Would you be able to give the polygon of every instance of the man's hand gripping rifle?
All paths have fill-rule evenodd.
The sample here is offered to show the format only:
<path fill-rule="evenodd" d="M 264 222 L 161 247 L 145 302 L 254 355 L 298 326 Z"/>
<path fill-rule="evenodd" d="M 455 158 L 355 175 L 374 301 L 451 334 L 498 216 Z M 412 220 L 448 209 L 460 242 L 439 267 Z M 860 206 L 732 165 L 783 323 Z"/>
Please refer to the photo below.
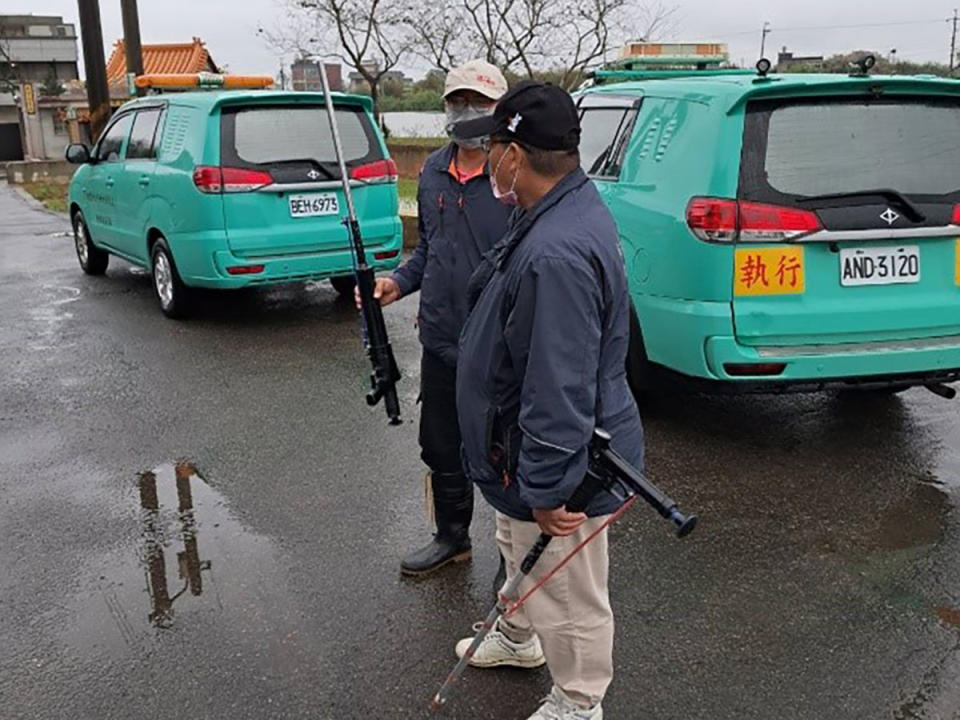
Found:
<path fill-rule="evenodd" d="M 437 710 L 445 704 L 449 693 L 486 636 L 502 616 L 508 617 L 525 604 L 527 600 L 582 549 L 630 507 L 638 497 L 642 498 L 662 516 L 675 524 L 677 538 L 686 537 L 697 525 L 697 515 L 685 515 L 679 511 L 676 503 L 648 480 L 610 446 L 611 436 L 606 431 L 597 428 L 589 447 L 589 462 L 587 475 L 565 505 L 569 512 L 583 512 L 597 492 L 606 491 L 626 500 L 620 509 L 542 577 L 517 602 L 510 602 L 524 578 L 529 575 L 553 537 L 543 532 L 521 563 L 520 572 L 513 576 L 500 594 L 497 603 L 491 610 L 467 650 L 431 701 L 430 710 Z"/>
<path fill-rule="evenodd" d="M 371 390 L 366 397 L 367 404 L 374 407 L 382 398 L 391 425 L 400 424 L 400 408 L 395 384 L 401 377 L 388 337 L 381 306 L 373 296 L 375 281 L 374 272 L 367 262 L 350 186 L 350 182 L 344 158 L 325 67 L 321 64 L 320 71 L 325 103 L 348 212 L 343 221 L 348 230 L 355 259 L 355 275 L 361 301 L 364 342 L 372 365 L 371 380 Z"/>

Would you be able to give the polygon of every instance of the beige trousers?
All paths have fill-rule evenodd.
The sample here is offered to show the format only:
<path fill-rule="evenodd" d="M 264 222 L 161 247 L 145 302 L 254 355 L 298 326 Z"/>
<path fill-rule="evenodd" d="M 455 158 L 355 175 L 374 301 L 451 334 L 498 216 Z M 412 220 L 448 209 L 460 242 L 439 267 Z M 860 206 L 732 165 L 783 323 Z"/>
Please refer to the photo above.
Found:
<path fill-rule="evenodd" d="M 523 642 L 536 633 L 540 638 L 547 664 L 554 682 L 571 700 L 585 707 L 591 707 L 601 701 L 613 676 L 612 654 L 614 625 L 608 592 L 608 532 L 606 528 L 530 598 L 522 608 L 508 619 L 501 621 L 501 629 L 514 641 Z M 496 512 L 496 532 L 498 545 L 506 561 L 508 578 L 516 574 L 525 555 L 539 537 L 540 531 L 536 523 L 516 520 Z M 519 586 L 519 597 L 601 524 L 607 517 L 589 518 L 573 535 L 553 539 L 528 577 Z"/>

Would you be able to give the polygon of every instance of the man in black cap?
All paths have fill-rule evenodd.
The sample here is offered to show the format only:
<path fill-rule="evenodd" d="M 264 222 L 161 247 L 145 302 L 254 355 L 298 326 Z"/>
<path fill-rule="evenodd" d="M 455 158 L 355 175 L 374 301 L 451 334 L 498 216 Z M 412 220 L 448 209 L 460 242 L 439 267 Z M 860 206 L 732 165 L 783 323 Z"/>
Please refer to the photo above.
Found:
<path fill-rule="evenodd" d="M 639 469 L 643 464 L 643 435 L 640 418 L 625 376 L 630 298 L 615 222 L 579 163 L 579 115 L 568 93 L 548 84 L 525 81 L 503 96 L 491 117 L 458 124 L 454 134 L 488 137 L 490 175 L 493 194 L 503 202 L 519 205 L 505 237 L 486 255 L 467 288 L 472 309 L 460 338 L 457 380 L 457 398 L 465 470 L 496 510 L 497 539 L 511 577 L 542 530 L 555 537 L 521 592 L 606 522 L 621 502 L 605 492 L 594 498 L 584 513 L 569 513 L 564 505 L 586 474 L 588 444 L 595 426 L 611 432 L 614 448 Z M 600 720 L 601 702 L 612 677 L 613 615 L 609 604 L 607 534 L 604 529 L 556 575 L 528 599 L 522 609 L 497 623 L 470 662 L 478 667 L 548 665 L 555 685 L 532 720 Z M 471 642 L 464 638 L 456 646 L 461 657 Z"/>

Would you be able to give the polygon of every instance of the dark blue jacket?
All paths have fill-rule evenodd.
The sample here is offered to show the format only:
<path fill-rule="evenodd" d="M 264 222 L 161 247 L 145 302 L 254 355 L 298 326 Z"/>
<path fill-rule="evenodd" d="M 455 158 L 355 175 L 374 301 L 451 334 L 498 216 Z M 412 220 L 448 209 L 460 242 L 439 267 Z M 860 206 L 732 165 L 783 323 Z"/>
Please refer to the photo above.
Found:
<path fill-rule="evenodd" d="M 457 364 L 457 343 L 464 322 L 467 316 L 466 287 L 483 254 L 505 235 L 510 209 L 493 197 L 487 172 L 462 184 L 448 172 L 456 147 L 452 143 L 430 154 L 420 174 L 418 193 L 419 241 L 412 257 L 392 274 L 403 295 L 421 290 L 418 320 L 420 339 L 423 347 L 452 367 Z"/>
<path fill-rule="evenodd" d="M 488 254 L 468 288 L 473 306 L 461 336 L 457 380 L 457 406 L 463 442 L 462 454 L 466 471 L 495 509 L 519 520 L 532 520 L 531 509 L 550 509 L 564 505 L 586 474 L 588 444 L 595 426 L 603 427 L 613 435 L 613 447 L 640 470 L 643 466 L 643 433 L 639 414 L 624 373 L 629 333 L 629 299 L 624 264 L 615 223 L 592 182 L 579 169 L 562 179 L 533 209 L 515 214 L 506 237 Z M 610 513 L 621 504 L 611 495 L 601 492 L 586 510 L 592 516 Z"/>

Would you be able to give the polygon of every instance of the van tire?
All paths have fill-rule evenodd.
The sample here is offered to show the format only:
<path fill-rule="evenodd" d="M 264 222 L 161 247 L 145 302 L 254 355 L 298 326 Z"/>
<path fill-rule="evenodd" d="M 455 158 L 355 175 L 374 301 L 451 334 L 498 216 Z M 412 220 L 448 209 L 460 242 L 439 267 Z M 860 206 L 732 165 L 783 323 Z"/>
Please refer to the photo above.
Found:
<path fill-rule="evenodd" d="M 629 324 L 630 329 L 626 368 L 628 383 L 638 406 L 642 406 L 650 400 L 649 396 L 652 384 L 651 377 L 652 368 L 646 353 L 642 332 L 638 316 L 632 302 L 630 303 Z"/>
<path fill-rule="evenodd" d="M 191 298 L 191 293 L 189 288 L 183 284 L 175 265 L 172 254 L 164 239 L 160 236 L 153 245 L 151 252 L 151 280 L 154 293 L 160 305 L 160 309 L 168 318 L 179 319 L 187 316 Z"/>
<path fill-rule="evenodd" d="M 72 217 L 72 223 L 75 249 L 81 269 L 88 275 L 104 275 L 109 263 L 109 254 L 97 248 L 92 241 L 83 213 L 78 208 Z"/>
<path fill-rule="evenodd" d="M 333 287 L 341 297 L 353 298 L 353 296 L 356 285 L 356 279 L 354 275 L 350 275 L 346 276 L 330 277 L 330 282 Z"/>

